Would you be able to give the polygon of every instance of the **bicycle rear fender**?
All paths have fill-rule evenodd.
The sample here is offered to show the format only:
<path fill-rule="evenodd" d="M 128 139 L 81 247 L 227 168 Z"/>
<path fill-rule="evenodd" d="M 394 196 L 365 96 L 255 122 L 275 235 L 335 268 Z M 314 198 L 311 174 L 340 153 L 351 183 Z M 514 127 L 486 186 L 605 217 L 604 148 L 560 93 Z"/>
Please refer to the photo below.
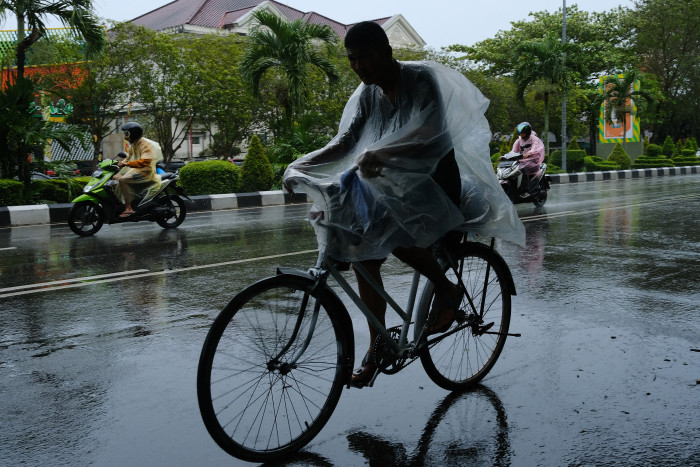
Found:
<path fill-rule="evenodd" d="M 354 366 L 354 334 L 352 321 L 346 307 L 334 291 L 326 284 L 317 289 L 317 294 L 324 297 L 328 302 L 330 306 L 334 307 L 341 325 L 341 328 L 345 334 L 347 353 L 346 362 L 343 363 L 348 382 L 351 378 Z M 278 267 L 276 276 L 286 275 L 293 276 L 307 280 L 312 290 L 317 283 L 317 278 L 308 272 L 293 268 L 282 267 Z"/>

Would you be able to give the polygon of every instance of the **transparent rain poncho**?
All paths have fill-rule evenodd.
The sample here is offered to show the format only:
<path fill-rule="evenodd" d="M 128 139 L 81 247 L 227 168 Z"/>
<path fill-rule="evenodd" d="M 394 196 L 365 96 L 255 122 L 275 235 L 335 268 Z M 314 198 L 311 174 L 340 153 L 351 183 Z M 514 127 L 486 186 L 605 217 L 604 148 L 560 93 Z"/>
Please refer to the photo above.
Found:
<path fill-rule="evenodd" d="M 323 212 L 311 216 L 321 251 L 340 261 L 355 261 L 385 258 L 398 246 L 429 247 L 450 230 L 459 230 L 524 244 L 525 230 L 512 204 L 499 185 L 489 157 L 490 130 L 484 114 L 489 102 L 473 84 L 457 71 L 432 62 L 400 62 L 400 82 L 392 105 L 378 86 L 361 84 L 348 101 L 342 116 L 338 134 L 324 147 L 291 163 L 284 175 L 285 184 L 295 191 L 305 192 L 315 202 L 312 211 Z M 459 207 L 454 203 L 433 177 L 437 165 L 454 148 L 462 187 Z M 363 178 L 357 167 L 358 158 L 371 153 L 383 162 L 381 177 Z"/>

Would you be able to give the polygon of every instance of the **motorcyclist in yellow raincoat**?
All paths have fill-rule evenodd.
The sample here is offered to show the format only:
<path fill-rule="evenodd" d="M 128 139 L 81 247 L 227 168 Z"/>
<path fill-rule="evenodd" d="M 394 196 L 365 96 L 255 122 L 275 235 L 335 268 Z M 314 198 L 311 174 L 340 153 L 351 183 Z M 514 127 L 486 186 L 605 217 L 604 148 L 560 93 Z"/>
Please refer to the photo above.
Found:
<path fill-rule="evenodd" d="M 124 139 L 129 142 L 127 158 L 117 163 L 122 169 L 113 177 L 118 181 L 121 194 L 126 207 L 119 217 L 127 217 L 134 212 L 131 203 L 133 199 L 139 196 L 144 196 L 151 190 L 156 191 L 160 186 L 161 180 L 155 165 L 163 159 L 162 151 L 158 143 L 143 137 L 143 128 L 137 122 L 128 122 L 121 128 L 124 133 Z"/>

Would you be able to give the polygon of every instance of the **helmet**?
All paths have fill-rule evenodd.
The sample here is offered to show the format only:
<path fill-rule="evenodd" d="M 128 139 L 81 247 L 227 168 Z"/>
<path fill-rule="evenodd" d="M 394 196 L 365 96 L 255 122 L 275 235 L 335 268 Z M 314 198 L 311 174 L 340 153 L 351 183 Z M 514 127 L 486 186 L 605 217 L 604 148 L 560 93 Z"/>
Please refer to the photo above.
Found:
<path fill-rule="evenodd" d="M 516 128 L 517 128 L 517 133 L 519 134 L 524 132 L 526 133 L 528 137 L 532 131 L 531 125 L 527 122 L 523 122 L 519 124 L 518 124 Z"/>
<path fill-rule="evenodd" d="M 122 131 L 126 132 L 125 133 L 125 138 L 132 144 L 142 137 L 143 133 L 143 129 L 139 123 L 135 122 L 128 122 L 122 126 Z"/>

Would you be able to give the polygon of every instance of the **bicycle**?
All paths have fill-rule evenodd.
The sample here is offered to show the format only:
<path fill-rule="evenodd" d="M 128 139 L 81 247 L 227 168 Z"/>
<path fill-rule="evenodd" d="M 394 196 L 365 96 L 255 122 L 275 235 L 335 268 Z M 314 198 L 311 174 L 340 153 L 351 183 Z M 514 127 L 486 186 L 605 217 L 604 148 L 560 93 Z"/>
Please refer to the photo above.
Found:
<path fill-rule="evenodd" d="M 463 233 L 458 243 L 451 250 L 441 246 L 436 252 L 451 281 L 458 284 L 465 293 L 455 324 L 442 334 L 427 336 L 424 329 L 433 295 L 433 285 L 428 281 L 417 297 L 421 276 L 415 270 L 405 311 L 368 275 L 360 264 L 354 264 L 404 322 L 400 325 L 386 329 L 380 324 L 342 275 L 337 263 L 320 252 L 316 265 L 307 271 L 278 267 L 276 275 L 253 283 L 233 298 L 214 321 L 205 340 L 200 358 L 197 379 L 198 402 L 205 426 L 216 443 L 229 454 L 246 461 L 265 462 L 280 459 L 301 449 L 317 435 L 334 411 L 344 386 L 349 387 L 354 366 L 354 337 L 351 319 L 345 305 L 327 283 L 329 275 L 335 280 L 379 332 L 373 352 L 377 370 L 368 385 L 372 386 L 379 373 L 394 374 L 418 358 L 431 380 L 444 389 L 456 391 L 472 388 L 492 369 L 502 350 L 509 333 L 511 296 L 517 294 L 508 265 L 494 248 L 494 240 L 487 244 L 468 240 Z M 413 325 L 413 340 L 407 338 Z"/>

